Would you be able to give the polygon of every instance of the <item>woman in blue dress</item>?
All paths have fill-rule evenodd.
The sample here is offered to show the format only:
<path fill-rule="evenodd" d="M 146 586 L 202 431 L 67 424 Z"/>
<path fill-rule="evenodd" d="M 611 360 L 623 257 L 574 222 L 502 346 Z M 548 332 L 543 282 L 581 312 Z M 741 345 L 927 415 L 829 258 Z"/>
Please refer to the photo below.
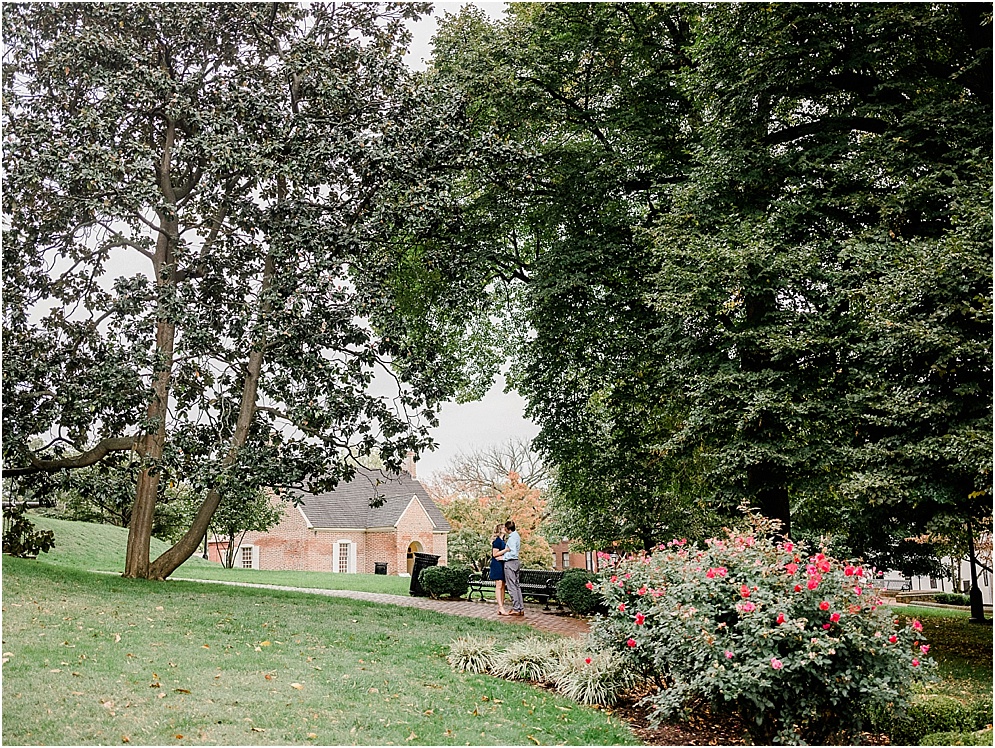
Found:
<path fill-rule="evenodd" d="M 495 581 L 495 597 L 498 604 L 498 615 L 506 615 L 504 604 L 505 583 L 504 578 L 504 562 L 501 558 L 505 552 L 506 546 L 504 539 L 506 531 L 503 524 L 498 524 L 494 530 L 494 538 L 492 542 L 492 556 L 489 571 L 489 579 Z"/>

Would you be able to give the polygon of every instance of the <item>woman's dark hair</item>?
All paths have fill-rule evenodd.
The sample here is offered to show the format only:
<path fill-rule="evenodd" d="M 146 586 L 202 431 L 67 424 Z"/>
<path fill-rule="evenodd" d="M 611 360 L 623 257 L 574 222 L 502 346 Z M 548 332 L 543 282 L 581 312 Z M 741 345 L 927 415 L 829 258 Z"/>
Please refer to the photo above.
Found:
<path fill-rule="evenodd" d="M 505 522 L 505 527 L 508 531 L 512 532 L 515 531 L 516 527 L 515 523 L 513 520 L 509 520 Z"/>

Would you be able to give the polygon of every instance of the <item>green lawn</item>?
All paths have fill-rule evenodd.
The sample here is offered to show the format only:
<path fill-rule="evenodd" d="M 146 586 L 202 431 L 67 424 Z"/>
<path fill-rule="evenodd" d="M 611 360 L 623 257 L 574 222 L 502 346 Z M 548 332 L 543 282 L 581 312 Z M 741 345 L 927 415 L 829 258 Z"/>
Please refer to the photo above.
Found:
<path fill-rule="evenodd" d="M 412 609 L 251 588 L 223 588 L 191 582 L 151 583 L 67 568 L 44 560 L 28 561 L 3 557 L 3 744 L 211 744 L 430 745 L 635 744 L 628 727 L 606 712 L 585 707 L 530 685 L 453 672 L 445 659 L 450 641 L 460 633 L 490 634 L 504 644 L 524 633 L 493 622 L 459 618 Z"/>

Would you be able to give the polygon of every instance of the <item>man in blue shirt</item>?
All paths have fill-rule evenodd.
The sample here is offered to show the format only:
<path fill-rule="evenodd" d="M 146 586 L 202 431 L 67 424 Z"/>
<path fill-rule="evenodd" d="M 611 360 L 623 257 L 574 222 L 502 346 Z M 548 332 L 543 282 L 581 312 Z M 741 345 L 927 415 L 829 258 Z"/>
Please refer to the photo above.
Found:
<path fill-rule="evenodd" d="M 512 603 L 512 610 L 505 615 L 512 616 L 524 616 L 524 602 L 519 579 L 520 567 L 519 554 L 521 546 L 521 538 L 512 519 L 505 522 L 505 528 L 510 532 L 506 541 L 506 551 L 503 557 L 505 564 L 505 585 Z"/>

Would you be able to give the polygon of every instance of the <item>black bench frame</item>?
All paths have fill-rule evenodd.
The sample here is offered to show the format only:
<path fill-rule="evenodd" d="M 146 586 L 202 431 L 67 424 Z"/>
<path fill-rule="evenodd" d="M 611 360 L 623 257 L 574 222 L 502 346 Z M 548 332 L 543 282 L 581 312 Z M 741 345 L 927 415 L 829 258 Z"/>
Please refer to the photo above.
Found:
<path fill-rule="evenodd" d="M 550 610 L 549 602 L 554 600 L 558 609 L 563 610 L 562 605 L 558 599 L 556 587 L 563 576 L 563 572 L 535 569 L 520 569 L 520 585 L 523 596 L 540 601 L 544 604 L 543 610 Z M 467 598 L 471 602 L 475 593 L 480 596 L 480 601 L 484 600 L 484 589 L 495 589 L 496 583 L 488 578 L 489 571 L 485 569 L 481 572 L 472 572 L 468 578 L 469 590 Z"/>

